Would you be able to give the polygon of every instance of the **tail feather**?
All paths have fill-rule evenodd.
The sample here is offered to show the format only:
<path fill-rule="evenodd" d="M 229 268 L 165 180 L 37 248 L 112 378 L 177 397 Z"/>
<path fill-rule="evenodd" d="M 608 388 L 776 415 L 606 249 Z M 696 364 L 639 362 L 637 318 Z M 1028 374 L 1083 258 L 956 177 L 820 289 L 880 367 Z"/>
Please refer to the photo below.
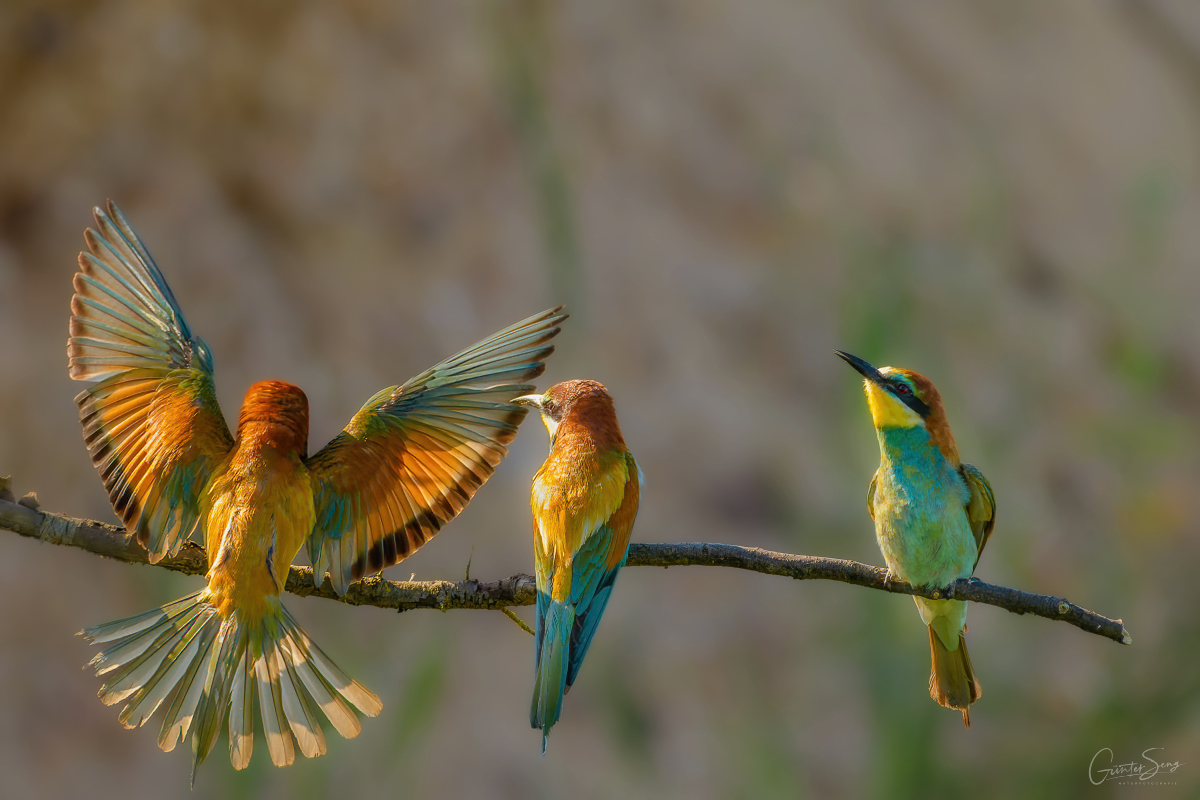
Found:
<path fill-rule="evenodd" d="M 126 710 L 131 715 L 146 697 L 151 694 L 169 669 L 169 662 L 193 637 L 206 633 L 210 638 L 213 632 L 209 630 L 214 612 L 194 607 L 181 609 L 177 613 L 161 615 L 153 626 L 147 628 L 137 624 L 133 640 L 117 640 L 91 661 L 97 672 L 108 677 L 97 694 L 105 705 L 112 705 L 132 697 Z"/>
<path fill-rule="evenodd" d="M 338 732 L 345 738 L 354 738 L 361 730 L 361 723 L 349 705 L 322 675 L 315 669 L 306 649 L 296 639 L 289 639 L 288 643 L 292 649 L 288 659 L 296 666 L 296 671 L 305 688 Z M 373 716 L 380 710 L 376 708 L 371 712 L 363 708 L 363 713 Z"/>
<path fill-rule="evenodd" d="M 552 599 L 547 606 L 545 619 L 539 620 L 538 630 L 541 635 L 538 647 L 534 692 L 531 707 L 530 720 L 532 728 L 540 728 L 543 733 L 542 753 L 545 753 L 550 728 L 559 720 L 568 671 L 570 638 L 575 618 L 574 608 L 569 604 Z"/>
<path fill-rule="evenodd" d="M 982 690 L 971 664 L 963 634 L 959 632 L 958 647 L 954 650 L 948 649 L 930 625 L 929 630 L 932 663 L 929 687 L 931 697 L 942 706 L 961 710 L 965 727 L 970 727 L 969 706 L 981 697 Z"/>
<path fill-rule="evenodd" d="M 199 634 L 205 629 L 202 625 L 180 630 L 170 652 L 163 660 L 155 674 L 131 699 L 119 716 L 119 720 L 126 728 L 133 728 L 142 725 L 174 691 L 201 647 L 203 638 Z"/>
<path fill-rule="evenodd" d="M 253 749 L 254 715 L 257 686 L 252 671 L 253 667 L 248 652 L 244 652 L 235 669 L 228 720 L 230 759 L 234 768 L 239 770 L 248 767 Z"/>
<path fill-rule="evenodd" d="M 281 672 L 280 685 L 284 711 L 298 746 L 305 757 L 311 758 L 326 753 L 326 743 L 319 723 L 309 703 L 303 694 L 302 683 L 295 670 L 285 667 Z M 287 658 L 278 642 L 272 656 L 279 664 L 287 664 Z"/>
<path fill-rule="evenodd" d="M 107 705 L 127 701 L 118 719 L 128 727 L 140 726 L 165 705 L 158 745 L 167 752 L 189 735 L 193 754 L 192 776 L 214 746 L 227 713 L 231 764 L 240 770 L 249 764 L 253 748 L 255 704 L 260 712 L 268 750 L 276 766 L 293 763 L 297 746 L 306 758 L 324 754 L 327 745 L 316 708 L 320 709 L 342 736 L 353 739 L 362 728 L 353 708 L 373 717 L 382 709 L 378 698 L 331 663 L 275 598 L 263 620 L 243 621 L 237 613 L 223 621 L 205 590 L 135 617 L 89 628 L 82 635 L 108 646 L 89 663 L 107 679 L 98 694 Z"/>
<path fill-rule="evenodd" d="M 239 624 L 236 617 L 230 617 L 221 623 L 217 639 L 220 644 L 208 662 L 203 689 L 198 702 L 196 719 L 192 729 L 191 743 L 193 754 L 193 764 L 191 777 L 193 784 L 197 770 L 211 751 L 219 735 L 219 731 L 227 710 L 231 704 L 231 695 L 234 674 L 247 649 L 246 632 L 244 627 Z"/>
<path fill-rule="evenodd" d="M 194 607 L 177 610 L 173 613 L 163 613 L 164 609 L 156 609 L 152 612 L 115 623 L 88 629 L 80 633 L 92 642 L 111 643 L 89 662 L 98 675 L 105 675 L 121 668 L 133 669 L 142 664 L 170 640 L 187 630 L 192 619 L 199 613 L 200 609 Z M 101 627 L 107 628 L 102 634 L 92 635 Z M 107 680 L 113 684 L 117 679 L 114 675 Z M 128 669 L 121 672 L 128 675 Z"/>
<path fill-rule="evenodd" d="M 295 622 L 286 609 L 282 609 L 283 615 L 283 625 L 287 634 L 284 638 L 292 644 L 291 664 L 310 666 L 330 690 L 342 696 L 366 716 L 375 717 L 382 709 L 381 703 L 376 695 L 348 676 L 330 660 L 327 656 Z"/>
<path fill-rule="evenodd" d="M 259 704 L 266 742 L 273 763 L 278 766 L 290 765 L 295 759 L 294 743 L 289 732 L 288 723 L 282 704 L 278 665 L 269 654 L 265 654 L 256 661 L 256 672 L 259 694 Z"/>
<path fill-rule="evenodd" d="M 197 636 L 198 646 L 171 696 L 171 703 L 164 717 L 158 740 L 159 747 L 166 752 L 172 751 L 176 745 L 184 739 L 191 728 L 204 685 L 203 681 L 196 680 L 197 676 L 209 661 L 215 639 L 215 632 L 210 633 L 212 627 L 206 627 L 202 636 Z"/>
<path fill-rule="evenodd" d="M 201 593 L 198 592 L 158 608 L 127 618 L 87 628 L 79 634 L 96 644 L 103 644 L 120 639 L 124 640 L 151 627 L 155 626 L 167 618 L 175 617 L 194 606 L 193 600 Z M 100 659 L 109 650 L 105 650 L 95 658 Z"/>

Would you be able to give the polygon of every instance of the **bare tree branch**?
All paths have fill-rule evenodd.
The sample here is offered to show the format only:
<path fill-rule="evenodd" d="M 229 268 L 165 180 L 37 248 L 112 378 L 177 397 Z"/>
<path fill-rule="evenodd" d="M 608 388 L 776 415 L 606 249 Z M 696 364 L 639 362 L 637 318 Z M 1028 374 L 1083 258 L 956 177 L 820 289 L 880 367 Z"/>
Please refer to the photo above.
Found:
<path fill-rule="evenodd" d="M 663 567 L 693 565 L 731 567 L 802 580 L 821 579 L 834 580 L 880 590 L 939 599 L 958 599 L 993 605 L 1018 614 L 1029 614 L 1069 623 L 1081 629 L 1126 644 L 1133 642 L 1121 620 L 1107 618 L 1062 599 L 988 584 L 975 579 L 960 579 L 948 587 L 923 589 L 898 582 L 885 583 L 886 569 L 847 560 L 781 553 L 726 544 L 694 543 L 631 543 L 627 565 Z M 292 566 L 286 584 L 287 591 L 300 596 L 317 596 L 354 605 L 368 605 L 405 611 L 418 608 L 502 610 L 512 606 L 533 605 L 537 588 L 533 577 L 522 573 L 499 581 L 483 582 L 468 577 L 462 581 L 390 581 L 378 576 L 353 581 L 345 596 L 336 595 L 327 578 L 320 587 L 314 585 L 311 568 Z M 30 494 L 15 503 L 6 479 L 0 477 L 0 528 L 45 542 L 80 548 L 98 555 L 132 563 L 149 564 L 147 551 L 123 528 L 100 522 L 73 518 L 39 510 L 35 494 Z M 193 575 L 204 575 L 208 567 L 203 547 L 188 541 L 176 557 L 161 560 L 157 566 Z"/>
<path fill-rule="evenodd" d="M 635 543 L 630 545 L 628 564 L 638 566 L 659 566 L 696 565 L 732 567 L 788 577 L 798 580 L 821 579 L 834 580 L 895 593 L 921 596 L 933 599 L 954 599 L 988 604 L 1019 614 L 1031 614 L 1049 619 L 1065 621 L 1087 632 L 1106 637 L 1123 644 L 1131 644 L 1132 640 L 1120 619 L 1111 619 L 1090 611 L 1059 597 L 1036 594 L 985 583 L 975 578 L 957 580 L 947 588 L 918 588 L 899 581 L 885 582 L 886 569 L 844 559 L 788 554 L 726 544 L 688 543 L 669 543 L 649 544 Z"/>

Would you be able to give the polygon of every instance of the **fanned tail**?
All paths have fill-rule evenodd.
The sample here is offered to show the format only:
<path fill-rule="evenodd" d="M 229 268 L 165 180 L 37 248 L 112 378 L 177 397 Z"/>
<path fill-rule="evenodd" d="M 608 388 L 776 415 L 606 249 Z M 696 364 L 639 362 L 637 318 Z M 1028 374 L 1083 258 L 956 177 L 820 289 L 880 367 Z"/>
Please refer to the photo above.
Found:
<path fill-rule="evenodd" d="M 568 671 L 570 638 L 575 618 L 574 608 L 570 605 L 557 600 L 552 600 L 547 604 L 545 616 L 539 615 L 537 636 L 535 683 L 530 715 L 531 726 L 543 730 L 542 752 L 545 753 L 550 728 L 559 720 Z"/>
<path fill-rule="evenodd" d="M 230 759 L 236 770 L 248 766 L 252 754 L 255 705 L 259 706 L 268 750 L 276 766 L 286 766 L 294 761 L 296 744 L 306 758 L 323 754 L 327 748 L 315 708 L 319 708 L 343 737 L 354 738 L 362 728 L 353 708 L 373 717 L 382 709 L 378 698 L 335 666 L 298 625 L 276 598 L 268 598 L 268 613 L 260 620 L 243 624 L 237 612 L 223 621 L 206 589 L 138 616 L 88 628 L 81 633 L 92 642 L 107 645 L 90 663 L 106 681 L 97 694 L 106 705 L 127 701 L 118 718 L 128 728 L 140 726 L 165 704 L 158 745 L 169 752 L 190 733 L 193 755 L 192 778 L 215 744 L 223 722 L 228 715 Z"/>
<path fill-rule="evenodd" d="M 967 650 L 963 633 L 959 631 L 958 648 L 950 650 L 944 645 L 933 628 L 929 626 L 932 666 L 929 687 L 931 697 L 942 706 L 961 710 L 965 727 L 970 727 L 969 706 L 981 697 L 981 688 L 973 670 Z"/>

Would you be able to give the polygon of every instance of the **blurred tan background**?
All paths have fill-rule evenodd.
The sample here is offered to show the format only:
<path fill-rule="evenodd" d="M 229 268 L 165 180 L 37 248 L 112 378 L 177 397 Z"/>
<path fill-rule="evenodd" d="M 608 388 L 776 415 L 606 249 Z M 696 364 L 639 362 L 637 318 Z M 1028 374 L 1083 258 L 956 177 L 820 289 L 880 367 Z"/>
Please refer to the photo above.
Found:
<path fill-rule="evenodd" d="M 161 754 L 152 727 L 127 732 L 98 700 L 80 627 L 135 613 L 197 589 L 201 581 L 0 533 L 0 795 L 7 797 L 779 797 L 934 797 L 1195 796 L 1200 789 L 1200 548 L 1196 510 L 1200 457 L 1200 13 L 1189 0 L 1028 2 L 509 2 L 181 3 L 5 0 L 0 10 L 0 467 L 51 511 L 113 519 L 82 443 L 64 356 L 72 273 L 92 205 L 114 197 L 155 253 L 193 328 L 213 346 L 221 404 L 233 416 L 249 383 L 274 376 L 301 384 L 312 402 L 314 451 L 371 395 L 523 316 L 564 301 L 573 313 L 544 382 L 587 376 L 607 383 L 647 481 L 634 539 L 718 541 L 882 563 L 862 500 L 878 454 L 858 376 L 831 353 L 836 348 L 927 374 L 941 389 L 963 454 L 992 480 L 1000 521 L 976 574 L 984 580 L 1063 596 L 1125 621 L 1135 640 L 1129 649 L 1061 624 L 976 605 L 969 614 L 971 652 L 984 689 L 970 730 L 927 698 L 927 636 L 909 599 L 857 588 L 706 568 L 626 569 L 545 758 L 527 721 L 533 640 L 500 614 L 482 611 L 389 613 L 291 597 L 286 604 L 338 664 L 380 694 L 386 710 L 349 743 L 331 733 L 329 755 L 277 771 L 261 751 L 243 774 L 229 768 L 222 741 L 187 795 L 188 753 Z M 497 474 L 458 520 L 390 577 L 489 578 L 532 570 L 528 482 L 546 452 L 546 433 L 531 419 Z M 1090 786 L 1087 764 L 1105 746 L 1127 762 L 1148 748 L 1183 766 L 1160 787 Z"/>

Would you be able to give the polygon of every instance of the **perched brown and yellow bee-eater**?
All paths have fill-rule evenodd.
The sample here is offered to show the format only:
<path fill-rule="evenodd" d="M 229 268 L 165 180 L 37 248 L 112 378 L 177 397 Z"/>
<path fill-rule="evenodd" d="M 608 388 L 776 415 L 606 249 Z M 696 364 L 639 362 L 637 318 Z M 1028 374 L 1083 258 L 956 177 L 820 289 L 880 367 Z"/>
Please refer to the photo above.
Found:
<path fill-rule="evenodd" d="M 559 718 L 564 693 L 573 684 L 604 611 L 620 568 L 625 564 L 632 529 L 638 508 L 641 473 L 622 436 L 611 398 L 604 386 L 591 380 L 574 380 L 556 384 L 543 394 L 518 397 L 515 402 L 538 407 L 550 436 L 550 454 L 533 479 L 531 498 L 537 590 L 535 657 L 535 683 L 530 715 L 531 726 L 542 730 L 542 749 L 544 754 L 550 729 Z"/>
<path fill-rule="evenodd" d="M 196 529 L 202 530 L 209 563 L 206 589 L 147 613 L 85 630 L 84 636 L 107 647 L 91 662 L 106 681 L 98 694 L 105 704 L 126 703 L 118 719 L 127 727 L 139 726 L 163 707 L 159 747 L 168 751 L 190 734 L 193 780 L 228 717 L 230 757 L 235 769 L 247 766 L 251 757 L 256 696 L 271 760 L 281 767 L 294 761 L 296 743 L 307 758 L 326 752 L 317 707 L 347 739 L 361 731 L 352 706 L 372 717 L 382 708 L 377 697 L 334 666 L 279 603 L 291 561 L 306 542 L 318 584 L 328 572 L 335 590 L 344 594 L 350 580 L 396 563 L 415 551 L 465 506 L 505 454 L 527 409 L 512 403 L 542 371 L 563 315 L 557 308 L 528 318 L 423 372 L 403 385 L 384 389 L 368 401 L 340 434 L 311 458 L 307 453 L 309 414 L 306 396 L 299 388 L 277 380 L 255 383 L 245 395 L 235 436 L 230 434 L 216 400 L 211 353 L 202 340 L 191 333 L 164 277 L 124 216 L 111 202 L 106 210 L 94 209 L 98 231 L 87 229 L 74 285 L 68 350 L 71 378 L 99 382 L 76 397 L 88 449 L 118 514 L 150 554 L 151 563 L 175 554 Z"/>
<path fill-rule="evenodd" d="M 926 377 L 906 369 L 876 368 L 858 357 L 837 350 L 837 354 L 864 376 L 866 394 L 880 445 L 881 463 L 868 489 L 867 508 L 874 521 L 878 542 L 888 567 L 888 579 L 899 579 L 918 587 L 946 587 L 957 579 L 971 576 L 994 526 L 995 500 L 989 483 L 975 467 L 961 462 L 937 389 Z M 942 706 L 961 710 L 964 724 L 969 727 L 969 706 L 982 695 L 964 642 L 966 601 L 914 598 L 923 621 L 928 625 L 932 664 L 929 688 L 931 696 Z"/>

